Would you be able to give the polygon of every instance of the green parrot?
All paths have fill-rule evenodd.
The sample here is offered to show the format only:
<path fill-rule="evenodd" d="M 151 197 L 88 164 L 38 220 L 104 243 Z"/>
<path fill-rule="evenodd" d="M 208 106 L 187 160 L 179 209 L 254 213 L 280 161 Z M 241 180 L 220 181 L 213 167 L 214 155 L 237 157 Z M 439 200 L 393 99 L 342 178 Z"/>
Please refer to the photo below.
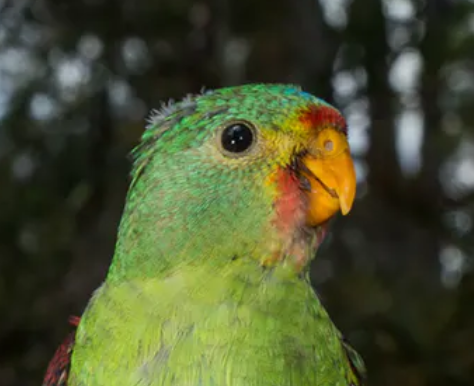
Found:
<path fill-rule="evenodd" d="M 365 373 L 362 359 L 345 342 L 327 314 L 309 282 L 308 266 L 326 232 L 328 220 L 339 211 L 347 215 L 355 197 L 356 179 L 347 138 L 347 126 L 341 114 L 332 106 L 292 85 L 251 84 L 209 91 L 187 98 L 153 113 L 140 145 L 135 149 L 131 184 L 119 230 L 114 257 L 105 281 L 90 299 L 75 331 L 58 350 L 48 369 L 43 385 L 99 386 L 360 386 Z"/>

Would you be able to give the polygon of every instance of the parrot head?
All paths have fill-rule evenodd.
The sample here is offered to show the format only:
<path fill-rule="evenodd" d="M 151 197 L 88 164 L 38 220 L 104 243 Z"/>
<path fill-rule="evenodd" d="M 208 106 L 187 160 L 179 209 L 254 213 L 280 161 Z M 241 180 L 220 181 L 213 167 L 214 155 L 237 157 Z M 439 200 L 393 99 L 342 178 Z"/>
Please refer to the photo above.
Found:
<path fill-rule="evenodd" d="M 355 196 L 356 180 L 348 142 L 346 121 L 334 107 L 294 86 L 253 84 L 216 90 L 187 98 L 154 113 L 139 145 L 134 153 L 135 159 L 132 182 L 119 232 L 116 252 L 109 276 L 117 278 L 136 274 L 157 275 L 164 274 L 182 264 L 205 264 L 218 267 L 240 259 L 256 262 L 261 266 L 287 265 L 299 273 L 314 254 L 329 219 L 339 212 L 345 215 L 350 211 Z"/>

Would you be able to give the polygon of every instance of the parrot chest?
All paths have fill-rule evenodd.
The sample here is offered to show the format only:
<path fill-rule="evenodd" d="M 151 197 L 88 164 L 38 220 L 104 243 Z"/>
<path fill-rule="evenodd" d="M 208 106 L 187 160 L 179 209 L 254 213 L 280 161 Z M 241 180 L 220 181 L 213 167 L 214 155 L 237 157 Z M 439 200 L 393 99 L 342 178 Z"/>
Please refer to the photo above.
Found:
<path fill-rule="evenodd" d="M 227 279 L 225 288 L 217 288 L 211 283 L 213 294 L 209 294 L 205 289 L 189 291 L 178 303 L 172 290 L 157 292 L 159 299 L 148 297 L 146 287 L 134 292 L 117 289 L 99 292 L 86 312 L 78 332 L 73 358 L 71 384 L 88 386 L 112 384 L 116 385 L 185 386 L 275 386 L 279 385 L 318 386 L 346 386 L 348 369 L 338 333 L 309 286 L 304 282 L 279 286 L 271 281 L 262 287 L 245 286 L 239 287 L 230 286 Z"/>

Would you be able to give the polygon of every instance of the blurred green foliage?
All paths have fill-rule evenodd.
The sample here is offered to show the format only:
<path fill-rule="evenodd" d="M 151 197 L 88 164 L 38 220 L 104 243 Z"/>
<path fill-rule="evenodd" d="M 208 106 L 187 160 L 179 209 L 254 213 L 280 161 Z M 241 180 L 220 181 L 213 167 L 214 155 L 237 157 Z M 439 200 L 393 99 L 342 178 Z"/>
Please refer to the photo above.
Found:
<path fill-rule="evenodd" d="M 271 1 L 229 0 L 4 0 L 0 2 L 0 384 L 8 386 L 39 385 L 48 361 L 68 329 L 68 315 L 80 314 L 93 290 L 101 283 L 112 255 L 116 229 L 128 184 L 129 154 L 144 128 L 147 111 L 170 98 L 178 98 L 201 89 L 251 82 L 293 82 L 339 106 L 349 119 L 353 152 L 358 166 L 359 196 L 351 216 L 338 220 L 312 269 L 314 284 L 335 321 L 366 360 L 371 386 L 466 386 L 474 384 L 474 231 L 472 225 L 474 210 L 474 1 L 463 0 L 275 0 Z"/>

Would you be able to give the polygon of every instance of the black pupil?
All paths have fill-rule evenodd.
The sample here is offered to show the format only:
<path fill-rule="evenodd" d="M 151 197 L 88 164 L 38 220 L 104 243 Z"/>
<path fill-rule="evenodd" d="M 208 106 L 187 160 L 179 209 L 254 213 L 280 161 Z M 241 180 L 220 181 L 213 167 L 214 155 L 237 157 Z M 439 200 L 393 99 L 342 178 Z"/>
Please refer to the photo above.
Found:
<path fill-rule="evenodd" d="M 251 145 L 253 141 L 253 133 L 251 129 L 246 125 L 242 123 L 237 123 L 228 127 L 223 131 L 222 138 L 222 145 L 225 150 L 235 153 L 239 153 L 244 151 L 248 149 Z"/>

